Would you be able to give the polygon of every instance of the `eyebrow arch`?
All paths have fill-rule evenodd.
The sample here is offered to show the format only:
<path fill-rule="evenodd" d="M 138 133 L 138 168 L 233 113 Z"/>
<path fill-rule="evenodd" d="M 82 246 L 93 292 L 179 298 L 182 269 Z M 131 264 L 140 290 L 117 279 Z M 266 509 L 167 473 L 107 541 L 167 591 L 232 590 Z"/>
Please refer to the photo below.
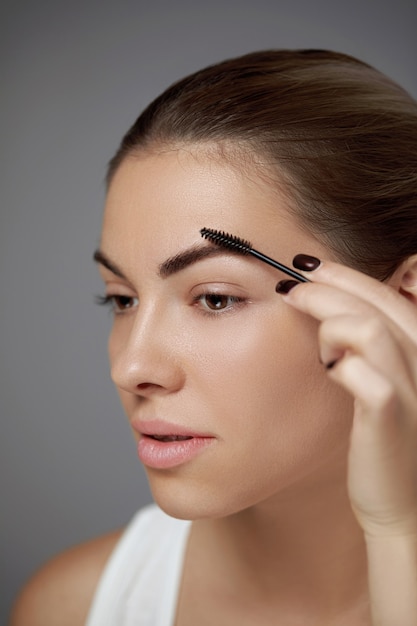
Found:
<path fill-rule="evenodd" d="M 204 246 L 194 246 L 183 251 L 171 257 L 159 265 L 159 276 L 162 278 L 166 278 L 203 259 L 219 256 L 223 256 L 233 254 L 232 250 L 223 249 L 217 246 L 208 245 Z"/>
<path fill-rule="evenodd" d="M 203 259 L 220 256 L 227 256 L 236 254 L 235 250 L 229 250 L 212 245 L 194 246 L 183 251 L 169 258 L 160 264 L 158 269 L 158 273 L 161 278 L 167 278 L 183 270 L 189 266 Z M 94 261 L 102 265 L 114 274 L 126 281 L 127 279 L 123 272 L 99 249 L 94 252 L 93 257 Z"/>

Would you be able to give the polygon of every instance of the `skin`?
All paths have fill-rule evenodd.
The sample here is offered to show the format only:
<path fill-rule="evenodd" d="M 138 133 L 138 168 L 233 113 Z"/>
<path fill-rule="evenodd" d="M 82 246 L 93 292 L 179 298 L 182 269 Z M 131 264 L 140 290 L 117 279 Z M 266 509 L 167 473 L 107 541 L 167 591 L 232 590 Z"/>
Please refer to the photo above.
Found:
<path fill-rule="evenodd" d="M 172 516 L 194 519 L 186 556 L 175 626 L 274 624 L 354 626 L 414 626 L 417 609 L 416 381 L 417 377 L 417 259 L 411 257 L 385 285 L 334 262 L 325 246 L 301 228 L 287 210 L 288 197 L 254 173 L 250 175 L 196 146 L 148 152 L 124 159 L 111 184 L 106 204 L 100 248 L 106 260 L 100 267 L 107 295 L 113 299 L 115 315 L 109 345 L 112 374 L 129 421 L 160 418 L 211 435 L 215 441 L 194 459 L 169 470 L 146 468 L 153 494 L 158 504 Z M 158 273 L 162 262 L 193 246 L 210 246 L 198 234 L 203 226 L 217 228 L 251 240 L 254 247 L 286 264 L 299 252 L 321 258 L 322 266 L 308 275 L 313 282 L 297 286 L 285 297 L 274 292 L 276 283 L 285 278 L 281 273 L 249 257 L 226 254 L 199 261 L 165 278 Z M 337 361 L 330 371 L 322 364 Z M 99 574 L 90 577 L 91 587 Z"/>
<path fill-rule="evenodd" d="M 10 626 L 51 626 L 59 624 L 63 626 L 84 626 L 95 589 L 104 567 L 116 543 L 120 536 L 120 532 L 113 532 L 71 548 L 59 554 L 49 561 L 34 574 L 24 587 L 16 601 L 10 617 Z"/>
<path fill-rule="evenodd" d="M 164 153 L 124 162 L 110 188 L 105 211 L 100 249 L 127 277 L 122 280 L 103 266 L 101 270 L 108 295 L 128 296 L 128 307 L 116 309 L 109 345 L 112 375 L 128 419 L 163 419 L 215 437 L 215 444 L 190 462 L 169 471 L 146 469 L 156 501 L 171 515 L 191 519 L 224 517 L 270 499 L 291 486 L 311 485 L 341 471 L 352 415 L 352 399 L 329 380 L 318 359 L 317 322 L 287 306 L 275 291 L 275 285 L 284 275 L 258 261 L 229 253 L 202 260 L 167 278 L 158 276 L 159 264 L 192 246 L 213 247 L 198 234 L 204 224 L 218 225 L 232 233 L 250 233 L 255 247 L 261 247 L 268 255 L 278 251 L 284 262 L 290 263 L 294 250 L 303 249 L 322 256 L 326 249 L 296 227 L 285 209 L 285 200 L 260 180 L 249 180 L 233 167 L 184 150 L 172 150 Z M 243 299 L 241 303 L 230 301 L 219 312 L 208 307 L 206 293 Z M 246 479 L 242 481 L 242 462 Z"/>

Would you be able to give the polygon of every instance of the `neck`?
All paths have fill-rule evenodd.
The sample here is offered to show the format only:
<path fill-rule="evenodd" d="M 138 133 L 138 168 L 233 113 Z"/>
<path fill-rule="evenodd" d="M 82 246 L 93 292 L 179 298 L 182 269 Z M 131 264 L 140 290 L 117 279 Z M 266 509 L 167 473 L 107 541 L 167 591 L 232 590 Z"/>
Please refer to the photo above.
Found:
<path fill-rule="evenodd" d="M 365 600 L 367 595 L 367 575 L 365 546 L 362 532 L 351 510 L 347 493 L 345 471 L 337 478 L 326 484 L 308 481 L 301 485 L 286 490 L 266 501 L 228 517 L 194 522 L 193 533 L 200 534 L 199 542 L 205 546 L 204 554 L 210 554 L 210 561 L 217 573 L 222 572 L 222 585 L 235 586 L 235 594 L 245 594 L 280 606 L 280 612 L 285 607 L 301 606 L 311 614 L 330 615 L 346 614 L 349 610 Z"/>

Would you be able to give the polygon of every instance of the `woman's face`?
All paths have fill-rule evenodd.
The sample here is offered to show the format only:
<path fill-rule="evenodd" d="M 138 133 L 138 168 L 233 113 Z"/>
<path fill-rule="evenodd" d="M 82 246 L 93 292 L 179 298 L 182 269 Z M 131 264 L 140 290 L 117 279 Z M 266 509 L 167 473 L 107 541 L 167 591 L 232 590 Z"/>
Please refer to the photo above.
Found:
<path fill-rule="evenodd" d="M 286 198 L 255 174 L 250 177 L 228 164 L 192 147 L 145 154 L 125 159 L 112 181 L 106 203 L 99 260 L 107 295 L 113 297 L 115 313 L 109 344 L 112 375 L 128 417 L 157 502 L 171 515 L 190 519 L 230 514 L 279 496 L 282 489 L 334 478 L 346 448 L 353 405 L 345 393 L 328 379 L 318 357 L 316 322 L 285 304 L 274 285 L 286 276 L 250 256 L 242 256 L 217 248 L 199 236 L 201 227 L 219 229 L 250 240 L 254 247 L 288 265 L 297 252 L 330 257 L 325 248 L 299 227 L 286 209 Z M 199 250 L 216 249 L 216 254 L 202 255 Z"/>

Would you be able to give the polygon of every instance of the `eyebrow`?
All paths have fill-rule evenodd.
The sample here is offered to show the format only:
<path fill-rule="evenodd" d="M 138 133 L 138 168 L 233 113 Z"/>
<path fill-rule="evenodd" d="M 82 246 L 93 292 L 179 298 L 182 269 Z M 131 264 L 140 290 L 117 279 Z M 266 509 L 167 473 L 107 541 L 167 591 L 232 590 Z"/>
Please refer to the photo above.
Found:
<path fill-rule="evenodd" d="M 158 269 L 158 273 L 161 278 L 166 278 L 185 269 L 189 266 L 203 259 L 220 256 L 226 256 L 235 255 L 237 251 L 230 249 L 230 250 L 216 246 L 207 245 L 205 246 L 194 246 L 178 253 L 161 263 Z M 122 279 L 127 280 L 123 272 L 99 249 L 94 252 L 93 260 L 110 270 L 114 274 Z"/>
<path fill-rule="evenodd" d="M 159 265 L 159 274 L 162 278 L 166 278 L 201 260 L 212 257 L 230 255 L 232 252 L 217 246 L 208 245 L 203 246 L 194 246 L 179 253 L 171 257 Z"/>
<path fill-rule="evenodd" d="M 125 280 L 126 278 L 119 268 L 111 261 L 108 258 L 99 248 L 93 253 L 93 260 L 98 263 L 105 267 L 117 276 Z"/>

